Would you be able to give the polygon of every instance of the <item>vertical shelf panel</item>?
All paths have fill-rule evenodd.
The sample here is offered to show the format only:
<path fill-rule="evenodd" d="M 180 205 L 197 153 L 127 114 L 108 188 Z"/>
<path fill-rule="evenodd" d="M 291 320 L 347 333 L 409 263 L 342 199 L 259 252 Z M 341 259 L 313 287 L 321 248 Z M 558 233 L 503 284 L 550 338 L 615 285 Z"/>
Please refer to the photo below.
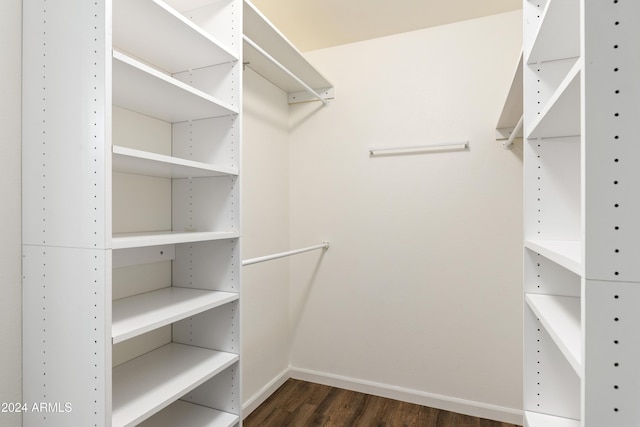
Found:
<path fill-rule="evenodd" d="M 238 170 L 240 155 L 240 136 L 239 119 L 235 116 L 227 116 L 223 117 L 176 123 L 172 125 L 173 156 L 192 160 L 197 159 L 208 164 L 220 164 Z M 210 141 L 216 141 L 216 144 L 211 144 Z"/>
<path fill-rule="evenodd" d="M 584 336 L 585 359 L 584 370 L 585 374 L 583 413 L 582 419 L 588 421 L 585 425 L 604 426 L 628 426 L 637 425 L 640 418 L 640 407 L 637 403 L 640 395 L 640 384 L 637 363 L 640 358 L 640 336 L 637 330 L 640 320 L 640 312 L 637 305 L 640 300 L 640 285 L 632 282 L 617 282 L 584 280 L 583 284 Z"/>
<path fill-rule="evenodd" d="M 581 166 L 580 159 L 581 153 L 580 138 L 551 138 L 553 139 L 526 140 L 524 144 L 525 160 L 525 180 L 524 184 L 525 192 L 525 239 L 530 240 L 550 240 L 581 241 Z"/>
<path fill-rule="evenodd" d="M 33 426 L 92 425 L 110 425 L 110 399 L 111 393 L 109 369 L 111 365 L 111 339 L 104 326 L 110 324 L 110 292 L 111 256 L 110 251 L 95 249 L 47 247 L 24 245 L 23 250 L 23 399 L 31 405 L 39 402 L 60 404 L 60 410 L 52 412 L 27 411 L 23 414 L 25 425 Z"/>
<path fill-rule="evenodd" d="M 237 363 L 232 365 L 223 372 L 200 386 L 184 396 L 183 400 L 208 407 L 217 409 L 230 414 L 241 414 L 241 410 L 242 404 L 240 392 L 240 375 L 239 364 Z"/>
<path fill-rule="evenodd" d="M 111 344 L 107 329 L 110 324 L 111 278 L 111 203 L 109 186 L 111 181 L 111 90 L 107 82 L 111 79 L 111 46 L 108 2 L 50 2 L 26 0 L 22 3 L 23 34 L 22 127 L 22 202 L 23 308 L 22 339 L 23 400 L 30 408 L 23 415 L 24 424 L 31 426 L 93 425 L 102 426 L 110 425 L 111 391 Z M 43 411 L 34 411 L 32 404 L 47 404 Z"/>
<path fill-rule="evenodd" d="M 215 177 L 213 178 L 176 179 L 172 180 L 172 212 L 173 230 L 181 232 L 202 231 L 238 232 L 238 215 L 239 187 L 237 177 Z"/>
<path fill-rule="evenodd" d="M 192 242 L 176 245 L 176 257 L 173 263 L 173 282 L 179 286 L 200 289 L 208 289 L 236 293 L 240 292 L 239 276 L 241 265 L 239 239 L 229 239 L 216 241 L 198 242 Z"/>
<path fill-rule="evenodd" d="M 638 141 L 638 120 L 640 116 L 640 86 L 637 82 L 640 74 L 640 62 L 637 57 L 640 49 L 640 3 L 632 1 L 604 2 L 586 1 L 585 20 L 585 57 L 583 123 L 585 168 L 589 171 L 585 177 L 585 201 L 586 277 L 590 279 L 640 282 L 640 227 L 637 222 L 640 217 L 640 201 L 635 195 L 640 187 L 640 169 L 636 160 L 640 158 L 640 145 Z"/>
<path fill-rule="evenodd" d="M 22 166 L 23 240 L 24 244 L 106 249 L 110 246 L 111 224 L 109 191 L 104 190 L 111 180 L 110 134 L 111 130 L 110 114 L 111 92 L 104 84 L 111 79 L 110 52 L 111 41 L 106 30 L 108 23 L 104 4 L 86 3 L 79 5 L 46 5 L 34 0 L 24 1 L 23 80 Z"/>

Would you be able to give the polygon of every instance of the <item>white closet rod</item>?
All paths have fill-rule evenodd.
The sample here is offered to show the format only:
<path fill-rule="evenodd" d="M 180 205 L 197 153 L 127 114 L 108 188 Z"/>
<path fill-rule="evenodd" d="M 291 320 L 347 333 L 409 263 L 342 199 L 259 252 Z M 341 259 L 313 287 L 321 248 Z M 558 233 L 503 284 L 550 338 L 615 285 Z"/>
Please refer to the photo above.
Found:
<path fill-rule="evenodd" d="M 417 146 L 392 147 L 386 148 L 370 148 L 369 151 L 370 156 L 383 155 L 408 154 L 425 152 L 436 151 L 463 150 L 467 149 L 469 145 L 468 141 L 463 142 Z"/>
<path fill-rule="evenodd" d="M 324 107 L 328 105 L 328 101 L 325 99 L 312 88 L 309 86 L 297 76 L 294 74 L 253 41 L 244 34 L 242 39 L 255 49 L 268 60 L 279 68 L 290 77 L 298 83 L 304 87 L 304 89 L 316 98 L 323 103 Z"/>
<path fill-rule="evenodd" d="M 312 246 L 280 253 L 278 253 L 266 256 L 249 259 L 242 261 L 242 266 L 244 266 L 262 262 L 285 257 L 302 253 L 314 250 L 321 249 L 325 249 L 325 250 L 329 248 L 329 242 L 324 242 L 321 244 Z"/>
<path fill-rule="evenodd" d="M 518 134 L 521 130 L 523 126 L 523 122 L 524 114 L 519 120 L 509 137 L 507 141 L 503 145 L 505 149 L 509 148 L 514 142 Z"/>

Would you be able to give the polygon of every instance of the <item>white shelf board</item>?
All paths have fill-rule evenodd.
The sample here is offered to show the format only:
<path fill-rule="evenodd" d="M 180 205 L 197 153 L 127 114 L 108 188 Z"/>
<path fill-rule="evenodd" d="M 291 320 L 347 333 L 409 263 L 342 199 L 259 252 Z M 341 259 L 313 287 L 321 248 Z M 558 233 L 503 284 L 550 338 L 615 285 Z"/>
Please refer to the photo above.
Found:
<path fill-rule="evenodd" d="M 197 242 L 230 239 L 239 237 L 239 233 L 232 231 L 180 232 L 165 231 L 163 232 L 128 233 L 122 233 L 114 234 L 112 238 L 112 249 L 120 249 L 140 247 Z"/>
<path fill-rule="evenodd" d="M 171 74 L 175 73 L 238 60 L 238 54 L 234 53 L 206 32 L 161 0 L 113 0 L 113 42 L 114 46 L 162 69 Z"/>
<path fill-rule="evenodd" d="M 138 61 L 120 52 L 113 50 L 113 104 L 134 111 L 172 123 L 237 114 L 237 109 L 168 75 Z"/>
<path fill-rule="evenodd" d="M 548 61 L 580 56 L 580 0 L 547 0 L 539 28 L 526 58 L 528 64 L 535 63 L 541 61 Z"/>
<path fill-rule="evenodd" d="M 541 113 L 533 123 L 532 127 L 528 131 L 527 138 L 562 137 L 580 135 L 580 81 L 582 61 L 578 59 L 565 78 L 544 107 Z"/>
<path fill-rule="evenodd" d="M 172 343 L 113 368 L 113 403 L 112 426 L 128 426 L 135 425 L 164 408 L 234 363 L 239 359 L 238 355 L 179 344 Z"/>
<path fill-rule="evenodd" d="M 529 411 L 525 411 L 525 427 L 581 427 L 580 421 L 571 419 L 558 417 L 550 415 L 533 412 Z"/>
<path fill-rule="evenodd" d="M 112 307 L 112 338 L 114 344 L 121 342 L 136 336 L 238 299 L 238 294 L 234 293 L 186 288 L 170 287 L 114 301 Z"/>
<path fill-rule="evenodd" d="M 250 2 L 250 1 L 245 0 L 243 11 L 243 33 L 252 40 L 295 75 L 316 91 L 330 88 L 334 86 L 308 62 L 304 57 L 260 11 Z M 243 45 L 243 62 L 248 63 L 249 67 L 287 93 L 300 92 L 305 90 L 299 83 L 289 77 L 246 42 Z"/>
<path fill-rule="evenodd" d="M 525 246 L 578 275 L 583 275 L 582 254 L 582 245 L 580 241 L 546 240 L 525 240 Z"/>
<path fill-rule="evenodd" d="M 521 52 L 512 80 L 511 85 L 500 116 L 496 125 L 497 139 L 508 139 L 511 133 L 516 126 L 523 114 L 523 56 Z M 519 132 L 518 138 L 522 136 L 522 131 Z"/>
<path fill-rule="evenodd" d="M 207 177 L 230 175 L 237 175 L 239 171 L 235 168 L 223 167 L 149 152 L 118 146 L 112 146 L 113 158 L 113 171 L 151 176 L 169 178 L 184 178 Z"/>
<path fill-rule="evenodd" d="M 578 297 L 571 297 L 536 294 L 526 294 L 525 299 L 527 303 L 541 322 L 562 353 L 567 359 L 576 373 L 582 378 L 582 364 L 581 317 L 580 300 Z"/>
<path fill-rule="evenodd" d="M 239 416 L 234 414 L 224 412 L 179 400 L 174 403 L 140 424 L 139 427 L 174 427 L 178 426 L 183 427 L 230 427 L 236 425 L 239 420 Z"/>

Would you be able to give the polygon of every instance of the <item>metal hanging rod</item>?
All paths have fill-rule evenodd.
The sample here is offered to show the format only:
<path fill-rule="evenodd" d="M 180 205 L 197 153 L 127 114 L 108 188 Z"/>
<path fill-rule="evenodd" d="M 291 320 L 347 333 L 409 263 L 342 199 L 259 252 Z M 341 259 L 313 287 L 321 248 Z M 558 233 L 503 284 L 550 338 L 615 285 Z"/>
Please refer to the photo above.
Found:
<path fill-rule="evenodd" d="M 469 142 L 465 140 L 464 142 L 441 144 L 418 146 L 391 147 L 389 148 L 370 148 L 369 151 L 370 156 L 385 155 L 391 155 L 410 154 L 426 152 L 460 150 L 465 150 L 469 148 Z"/>
<path fill-rule="evenodd" d="M 314 250 L 321 249 L 325 250 L 329 248 L 329 242 L 324 242 L 321 244 L 307 247 L 303 248 L 275 254 L 244 260 L 242 262 L 242 266 L 244 266 L 262 262 L 285 257 L 302 253 Z"/>
<path fill-rule="evenodd" d="M 503 145 L 504 148 L 507 149 L 513 144 L 519 133 L 522 129 L 523 125 L 524 114 L 519 120 L 515 127 L 511 133 L 508 139 Z"/>
<path fill-rule="evenodd" d="M 243 35 L 243 40 L 255 49 L 268 60 L 297 82 L 304 87 L 304 89 L 320 101 L 321 101 L 324 106 L 328 106 L 328 101 L 325 99 L 318 93 L 278 61 L 253 41 L 245 35 Z"/>

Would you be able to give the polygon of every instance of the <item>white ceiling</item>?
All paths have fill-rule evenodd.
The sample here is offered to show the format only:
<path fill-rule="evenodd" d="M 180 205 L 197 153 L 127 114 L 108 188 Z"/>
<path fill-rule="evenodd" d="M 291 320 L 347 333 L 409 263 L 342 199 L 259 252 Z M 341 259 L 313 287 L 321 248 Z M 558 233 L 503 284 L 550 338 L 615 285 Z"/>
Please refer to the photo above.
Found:
<path fill-rule="evenodd" d="M 522 0 L 252 0 L 253 4 L 301 51 L 307 51 L 395 34 L 516 10 L 522 8 Z"/>

